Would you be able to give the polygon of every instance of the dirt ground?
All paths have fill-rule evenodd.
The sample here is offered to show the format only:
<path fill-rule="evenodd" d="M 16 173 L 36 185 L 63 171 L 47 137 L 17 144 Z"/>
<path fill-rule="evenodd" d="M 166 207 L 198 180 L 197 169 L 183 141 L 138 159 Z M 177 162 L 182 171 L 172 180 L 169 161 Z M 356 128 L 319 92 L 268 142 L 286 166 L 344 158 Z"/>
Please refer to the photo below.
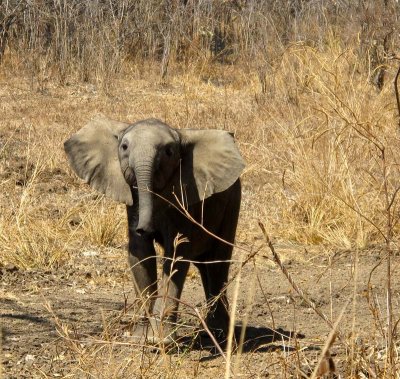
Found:
<path fill-rule="evenodd" d="M 31 271 L 19 271 L 13 266 L 0 268 L 1 288 L 2 359 L 4 378 L 69 377 L 119 377 L 120 369 L 106 373 L 102 364 L 89 364 L 84 372 L 78 358 L 86 359 L 72 347 L 83 349 L 113 343 L 119 360 L 139 353 L 151 360 L 161 355 L 131 344 L 125 333 L 130 312 L 124 312 L 134 300 L 125 258 L 125 253 L 122 248 L 99 251 L 81 251 L 74 263 L 53 272 Z M 254 261 L 245 265 L 241 275 L 241 283 L 236 314 L 238 324 L 243 320 L 248 299 L 255 298 L 248 314 L 249 336 L 241 354 L 234 354 L 231 360 L 242 359 L 239 368 L 240 377 L 297 377 L 294 367 L 288 367 L 284 376 L 282 358 L 296 354 L 305 373 L 312 371 L 330 328 L 293 290 L 281 271 L 268 260 L 268 252 L 263 249 Z M 367 350 L 381 337 L 367 300 L 370 293 L 376 303 L 374 309 L 385 313 L 385 268 L 383 263 L 373 271 L 384 255 L 379 250 L 360 253 L 356 265 L 354 252 L 344 251 L 331 255 L 312 253 L 310 260 L 298 259 L 299 251 L 294 247 L 277 245 L 277 251 L 284 251 L 286 266 L 294 279 L 322 311 L 330 318 L 332 308 L 334 320 L 348 299 L 353 297 L 356 282 L 356 303 L 350 302 L 340 326 L 341 339 L 346 340 L 352 329 L 352 321 L 360 346 L 354 347 Z M 175 377 L 209 377 L 220 375 L 225 365 L 225 359 L 211 347 L 195 345 L 190 348 L 169 352 L 170 363 L 180 361 L 179 369 L 175 368 Z M 199 276 L 193 268 L 187 280 L 182 301 L 199 306 L 204 301 Z M 337 340 L 330 351 L 339 372 L 348 370 L 348 355 L 341 340 Z M 197 321 L 182 307 L 182 321 L 195 327 Z M 400 284 L 394 281 L 394 302 L 399 309 Z M 399 260 L 395 257 L 393 277 L 397 277 Z M 105 338 L 104 330 L 114 335 Z M 137 372 L 137 377 L 146 377 L 146 374 Z M 233 264 L 232 272 L 236 272 L 237 264 Z M 271 328 L 278 331 L 273 338 Z M 240 254 L 237 249 L 234 257 L 239 258 Z"/>

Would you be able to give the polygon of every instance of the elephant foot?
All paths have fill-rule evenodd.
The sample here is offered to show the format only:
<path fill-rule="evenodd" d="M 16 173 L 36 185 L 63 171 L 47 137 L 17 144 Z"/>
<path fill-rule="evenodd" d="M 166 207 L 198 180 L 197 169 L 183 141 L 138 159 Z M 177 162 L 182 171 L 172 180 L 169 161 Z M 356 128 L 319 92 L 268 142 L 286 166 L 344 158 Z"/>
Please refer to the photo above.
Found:
<path fill-rule="evenodd" d="M 224 349 L 226 346 L 228 337 L 227 333 L 220 329 L 209 328 L 209 330 L 208 331 L 204 330 L 201 331 L 199 335 L 201 342 L 202 340 L 205 344 L 209 344 L 213 345 L 214 343 L 213 339 L 214 340 L 218 343 L 220 347 Z"/>
<path fill-rule="evenodd" d="M 154 318 L 153 318 L 134 326 L 129 339 L 135 343 L 144 346 L 148 346 L 146 345 L 161 347 L 166 347 L 177 344 L 177 340 L 176 331 L 171 322 L 166 321 L 162 322 Z"/>
<path fill-rule="evenodd" d="M 210 312 L 207 316 L 205 321 L 207 326 L 209 330 L 217 341 L 219 344 L 224 345 L 227 339 L 229 327 L 229 315 L 225 312 L 221 312 L 218 314 Z"/>

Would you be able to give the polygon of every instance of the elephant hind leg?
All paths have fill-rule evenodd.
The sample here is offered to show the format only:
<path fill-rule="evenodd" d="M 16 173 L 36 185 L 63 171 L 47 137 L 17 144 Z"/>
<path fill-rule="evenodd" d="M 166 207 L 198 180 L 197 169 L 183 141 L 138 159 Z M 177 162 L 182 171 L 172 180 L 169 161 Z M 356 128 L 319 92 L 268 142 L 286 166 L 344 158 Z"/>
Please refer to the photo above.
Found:
<path fill-rule="evenodd" d="M 207 262 L 197 265 L 200 272 L 208 306 L 207 318 L 206 319 L 207 326 L 218 334 L 222 333 L 227 334 L 229 326 L 229 316 L 227 295 L 226 290 L 226 286 L 228 279 L 229 268 L 232 250 L 229 246 L 225 245 L 225 246 L 217 244 L 218 254 L 215 250 L 207 254 Z"/>
<path fill-rule="evenodd" d="M 208 308 L 206 322 L 209 328 L 213 330 L 217 329 L 221 330 L 225 330 L 229 324 L 229 316 L 227 311 L 228 307 L 226 295 L 226 291 L 224 291 L 224 277 L 227 276 L 227 269 L 224 270 L 221 266 L 222 263 L 213 263 L 210 258 L 213 254 L 213 252 L 204 254 L 210 262 L 205 261 L 204 263 L 197 263 L 194 265 L 198 268 L 201 277 Z"/>
<path fill-rule="evenodd" d="M 224 215 L 219 229 L 218 236 L 226 242 L 215 240 L 211 249 L 200 257 L 200 260 L 205 262 L 197 265 L 201 275 L 207 301 L 210 305 L 207 317 L 207 324 L 210 329 L 221 330 L 226 336 L 229 328 L 229 311 L 226 286 L 228 282 L 229 270 L 233 248 L 232 244 L 234 243 L 239 212 L 241 195 L 240 184 L 238 180 L 231 189 L 230 198 L 226 206 Z"/>

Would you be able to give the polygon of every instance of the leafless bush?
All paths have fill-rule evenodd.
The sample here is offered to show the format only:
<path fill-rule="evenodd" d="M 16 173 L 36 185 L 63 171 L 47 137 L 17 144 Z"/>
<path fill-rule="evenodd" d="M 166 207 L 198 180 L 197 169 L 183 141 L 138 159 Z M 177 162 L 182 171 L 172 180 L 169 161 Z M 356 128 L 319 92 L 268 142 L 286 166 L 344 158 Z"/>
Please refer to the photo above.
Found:
<path fill-rule="evenodd" d="M 188 66 L 200 62 L 243 63 L 257 66 L 261 80 L 271 69 L 289 44 L 299 42 L 322 49 L 331 37 L 347 42 L 359 39 L 360 53 L 371 73 L 371 77 L 378 87 L 382 87 L 386 59 L 392 50 L 395 37 L 394 28 L 398 19 L 399 5 L 394 1 L 366 1 L 266 0 L 239 0 L 221 1 L 173 0 L 155 1 L 137 0 L 110 1 L 98 0 L 89 2 L 58 0 L 6 0 L 0 4 L 0 57 L 9 56 L 14 57 L 13 64 L 28 69 L 34 74 L 45 78 L 55 76 L 63 83 L 72 75 L 83 81 L 103 80 L 112 77 L 126 65 L 145 61 L 156 62 L 161 65 L 161 76 L 165 77 L 171 61 Z"/>

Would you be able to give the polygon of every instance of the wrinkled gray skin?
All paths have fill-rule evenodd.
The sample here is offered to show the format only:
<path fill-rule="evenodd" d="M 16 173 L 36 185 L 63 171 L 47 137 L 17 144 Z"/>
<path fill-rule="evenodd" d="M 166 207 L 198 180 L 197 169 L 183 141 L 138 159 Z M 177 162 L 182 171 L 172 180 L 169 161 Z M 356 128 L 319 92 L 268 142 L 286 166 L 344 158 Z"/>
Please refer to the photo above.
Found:
<path fill-rule="evenodd" d="M 91 121 L 64 144 L 70 162 L 75 172 L 95 189 L 118 201 L 126 203 L 129 229 L 129 260 L 137 292 L 149 312 L 154 339 L 160 340 L 161 330 L 163 342 L 167 342 L 174 337 L 173 325 L 176 320 L 179 300 L 189 266 L 188 260 L 194 260 L 200 272 L 207 301 L 211 304 L 206 321 L 210 329 L 227 333 L 229 322 L 228 305 L 225 287 L 233 247 L 211 236 L 182 213 L 182 205 L 193 219 L 213 234 L 230 243 L 234 242 L 241 197 L 241 190 L 239 176 L 244 166 L 243 161 L 231 135 L 227 132 L 216 130 L 175 130 L 158 120 L 150 119 L 131 124 L 122 123 L 99 116 Z M 153 240 L 164 248 L 163 273 L 160 281 L 157 285 L 156 255 Z M 174 252 L 174 240 L 178 233 L 190 241 L 179 244 Z M 223 261 L 218 263 L 207 263 L 213 261 Z M 185 259 L 171 259 L 180 257 Z"/>

